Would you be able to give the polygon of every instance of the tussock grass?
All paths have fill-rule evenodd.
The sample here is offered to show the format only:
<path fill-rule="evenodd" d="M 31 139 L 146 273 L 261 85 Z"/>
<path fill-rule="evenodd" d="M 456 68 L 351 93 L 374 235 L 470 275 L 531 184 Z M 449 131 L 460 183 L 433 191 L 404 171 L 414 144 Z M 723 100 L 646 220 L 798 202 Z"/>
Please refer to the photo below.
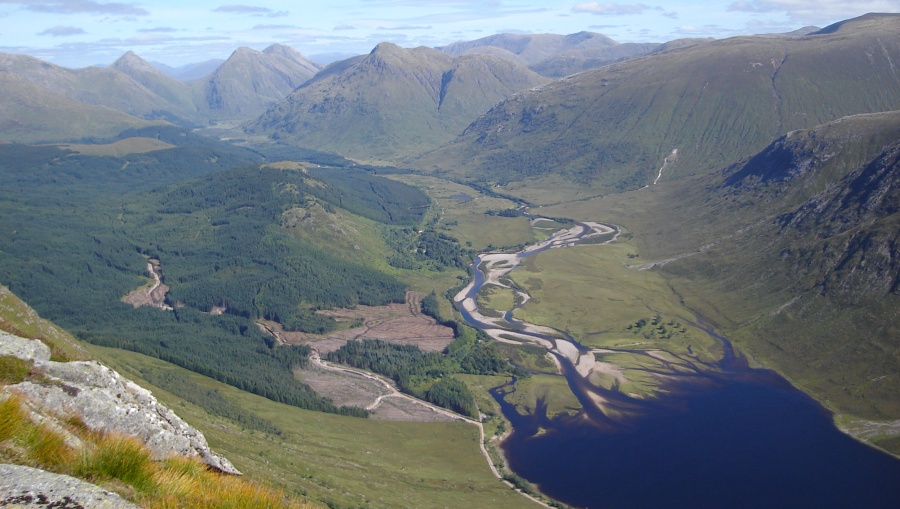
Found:
<path fill-rule="evenodd" d="M 15 384 L 24 381 L 30 374 L 33 366 L 32 362 L 23 360 L 11 355 L 0 355 L 0 384 Z"/>
<path fill-rule="evenodd" d="M 173 457 L 161 462 L 152 461 L 150 450 L 135 438 L 122 435 L 101 433 L 89 430 L 80 419 L 73 417 L 62 421 L 67 429 L 86 445 L 81 453 L 67 443 L 64 434 L 46 425 L 31 422 L 21 397 L 11 395 L 0 403 L 0 461 L 21 463 L 53 472 L 69 475 L 102 485 L 146 508 L 162 508 L 185 507 L 202 509 L 257 508 L 310 508 L 314 506 L 288 495 L 282 490 L 248 480 L 242 477 L 221 474 L 211 470 L 196 458 Z"/>
<path fill-rule="evenodd" d="M 137 492 L 151 491 L 156 485 L 153 479 L 155 467 L 151 461 L 149 451 L 137 440 L 131 437 L 120 435 L 100 435 L 96 440 L 93 447 L 86 450 L 75 467 L 75 473 L 80 477 L 97 482 L 105 480 L 118 480 L 134 487 Z"/>
<path fill-rule="evenodd" d="M 72 463 L 77 456 L 75 452 L 67 443 L 63 435 L 44 424 L 34 425 L 29 421 L 15 440 L 27 450 L 26 454 L 35 466 L 52 470 L 63 468 Z"/>
<path fill-rule="evenodd" d="M 154 478 L 159 482 L 160 490 L 164 494 L 144 503 L 145 507 L 152 508 L 189 507 L 198 509 L 231 508 L 237 509 L 250 507 L 263 509 L 312 507 L 298 501 L 287 498 L 283 491 L 235 477 L 223 477 L 204 470 L 189 472 L 165 469 Z"/>
<path fill-rule="evenodd" d="M 23 409 L 21 398 L 15 395 L 11 395 L 7 399 L 0 401 L 0 442 L 8 440 L 20 434 L 28 422 L 27 412 Z"/>

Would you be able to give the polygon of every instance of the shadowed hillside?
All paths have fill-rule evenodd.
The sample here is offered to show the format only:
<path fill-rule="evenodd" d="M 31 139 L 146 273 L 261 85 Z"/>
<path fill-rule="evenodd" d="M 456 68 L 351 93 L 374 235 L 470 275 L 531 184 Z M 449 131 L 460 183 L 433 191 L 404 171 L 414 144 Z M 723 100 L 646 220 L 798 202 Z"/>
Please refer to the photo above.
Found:
<path fill-rule="evenodd" d="M 627 193 L 549 209 L 567 214 L 596 216 L 618 222 L 633 231 L 640 247 L 634 269 L 661 271 L 679 297 L 755 359 L 777 370 L 838 412 L 879 420 L 900 418 L 900 388 L 895 375 L 900 369 L 898 356 L 900 288 L 900 111 L 847 117 L 809 130 L 797 130 L 778 139 L 758 154 L 724 170 Z M 896 440 L 879 443 L 892 451 L 898 450 Z"/>

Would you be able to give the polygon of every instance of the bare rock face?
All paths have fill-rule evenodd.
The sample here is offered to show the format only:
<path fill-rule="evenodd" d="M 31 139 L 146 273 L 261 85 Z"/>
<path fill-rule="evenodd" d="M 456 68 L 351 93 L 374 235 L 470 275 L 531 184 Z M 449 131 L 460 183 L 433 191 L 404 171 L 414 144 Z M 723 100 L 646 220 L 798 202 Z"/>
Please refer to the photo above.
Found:
<path fill-rule="evenodd" d="M 227 459 L 211 450 L 201 432 L 190 426 L 168 408 L 158 402 L 150 392 L 96 361 L 74 362 L 49 362 L 49 351 L 40 341 L 23 339 L 3 333 L 0 337 L 0 355 L 15 355 L 21 358 L 35 361 L 35 367 L 44 374 L 46 381 L 38 383 L 27 381 L 6 387 L 2 392 L 13 391 L 24 396 L 29 407 L 43 420 L 52 420 L 60 416 L 78 415 L 91 429 L 124 434 L 137 437 L 151 449 L 154 459 L 162 459 L 172 455 L 198 457 L 208 465 L 224 473 L 239 475 L 241 474 Z"/>
<path fill-rule="evenodd" d="M 37 362 L 49 362 L 51 354 L 49 347 L 40 341 L 26 339 L 10 334 L 4 331 L 0 331 L 0 355 L 10 355 L 25 360 Z"/>
<path fill-rule="evenodd" d="M 45 508 L 49 507 L 73 509 L 130 509 L 138 507 L 116 494 L 89 483 L 72 477 L 23 466 L 3 464 L 0 467 L 0 507 L 33 508 Z"/>

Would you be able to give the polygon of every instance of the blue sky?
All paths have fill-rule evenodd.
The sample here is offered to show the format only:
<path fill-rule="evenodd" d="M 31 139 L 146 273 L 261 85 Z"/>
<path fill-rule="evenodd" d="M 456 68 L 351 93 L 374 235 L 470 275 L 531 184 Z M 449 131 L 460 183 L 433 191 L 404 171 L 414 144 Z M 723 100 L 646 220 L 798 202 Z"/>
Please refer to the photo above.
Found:
<path fill-rule="evenodd" d="M 684 37 L 728 37 L 736 35 L 784 32 L 810 25 L 823 26 L 869 12 L 900 12 L 900 0 L 730 0 L 633 2 L 518 0 L 334 0 L 307 1 L 287 0 L 115 0 L 0 0 L 0 53 L 26 53 L 70 68 L 110 63 L 130 49 L 145 59 L 175 66 L 217 58 L 227 58 L 234 49 L 245 45 L 259 50 L 273 43 L 286 44 L 309 56 L 328 53 L 365 54 L 379 42 L 390 41 L 405 47 L 442 45 L 461 40 L 471 40 L 499 33 L 547 33 L 568 34 L 586 30 L 602 33 L 619 42 L 661 42 Z"/>

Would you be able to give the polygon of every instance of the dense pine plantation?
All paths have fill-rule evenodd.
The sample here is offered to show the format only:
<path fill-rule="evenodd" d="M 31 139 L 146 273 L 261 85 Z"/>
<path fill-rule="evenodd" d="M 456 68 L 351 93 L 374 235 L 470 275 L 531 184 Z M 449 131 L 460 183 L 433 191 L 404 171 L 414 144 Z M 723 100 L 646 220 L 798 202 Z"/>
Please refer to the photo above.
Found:
<path fill-rule="evenodd" d="M 313 204 L 355 212 L 393 229 L 418 225 L 430 202 L 418 189 L 355 169 L 284 170 L 265 166 L 260 154 L 200 138 L 172 127 L 138 134 L 171 143 L 175 148 L 121 157 L 80 155 L 60 148 L 0 145 L 0 235 L 6 240 L 0 250 L 0 279 L 41 313 L 87 341 L 151 355 L 274 400 L 305 408 L 363 416 L 367 413 L 357 408 L 338 408 L 292 377 L 292 367 L 306 363 L 307 348 L 278 346 L 251 321 L 260 318 L 279 320 L 288 329 L 322 333 L 336 327 L 334 320 L 313 313 L 318 309 L 361 304 L 376 305 L 404 301 L 405 287 L 400 281 L 371 267 L 339 260 L 334 253 L 303 243 L 284 232 L 280 225 L 284 211 Z M 146 267 L 149 258 L 159 259 L 165 281 L 171 288 L 166 300 L 175 310 L 131 307 L 120 299 L 147 282 Z M 214 305 L 227 308 L 219 317 L 208 313 Z"/>

